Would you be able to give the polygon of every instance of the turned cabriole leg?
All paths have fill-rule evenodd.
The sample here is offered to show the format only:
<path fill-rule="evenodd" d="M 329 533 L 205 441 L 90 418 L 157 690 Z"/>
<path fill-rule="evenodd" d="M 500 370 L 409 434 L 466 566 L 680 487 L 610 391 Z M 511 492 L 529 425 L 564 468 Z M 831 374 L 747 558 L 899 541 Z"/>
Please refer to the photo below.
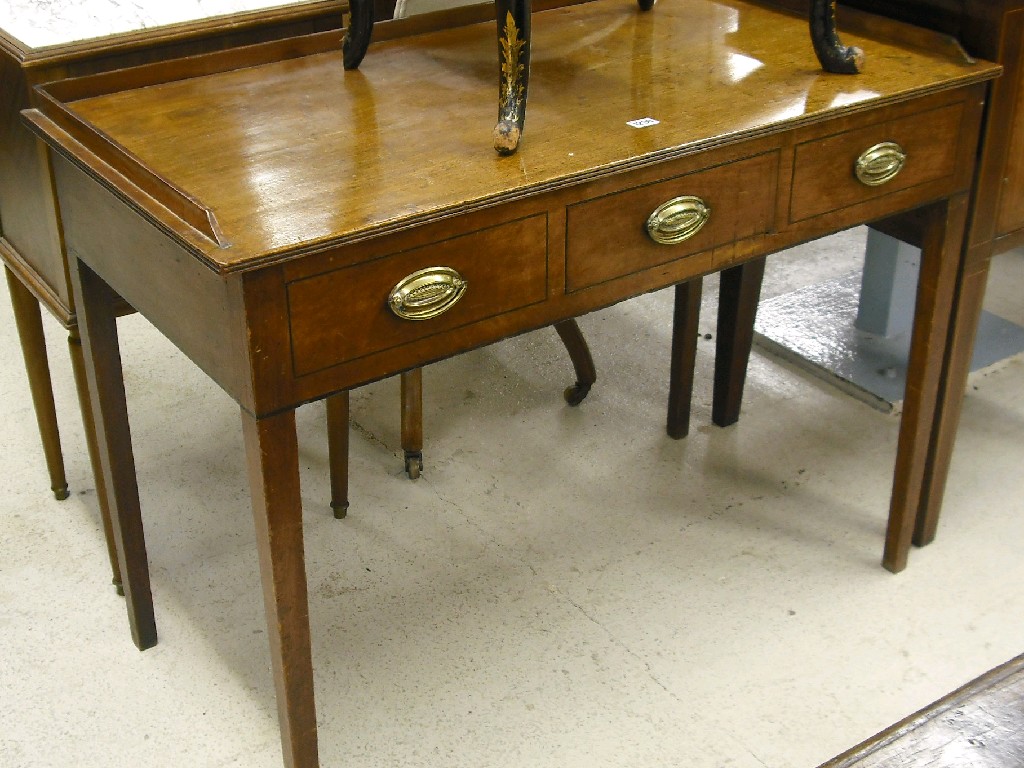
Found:
<path fill-rule="evenodd" d="M 89 395 L 81 337 L 77 324 L 71 327 L 68 341 L 71 361 L 82 417 L 87 448 L 95 484 L 102 525 L 112 573 L 112 582 L 119 594 L 124 594 L 106 486 L 104 482 L 95 425 L 89 403 Z"/>
<path fill-rule="evenodd" d="M 33 295 L 9 269 L 5 267 L 15 321 L 23 354 L 32 399 L 52 490 L 57 500 L 65 500 L 69 494 L 62 454 L 51 378 L 46 353 L 45 339 L 39 303 Z"/>
<path fill-rule="evenodd" d="M 97 453 L 110 510 L 114 538 L 133 640 L 141 650 L 155 645 L 157 637 L 144 535 L 119 350 L 115 309 L 116 295 L 103 280 L 73 256 L 69 261 L 69 269 L 83 346 L 85 372 L 89 393 L 89 406 L 95 427 Z"/>
<path fill-rule="evenodd" d="M 675 286 L 675 295 L 671 347 L 670 380 L 668 401 L 667 434 L 674 439 L 682 439 L 688 435 L 689 427 L 700 309 L 702 294 L 702 278 L 695 278 Z"/>
<path fill-rule="evenodd" d="M 350 405 L 349 391 L 343 391 L 330 396 L 326 399 L 329 466 L 331 489 L 331 506 L 336 519 L 346 518 L 349 505 L 349 469 L 350 429 L 349 425 Z"/>
<path fill-rule="evenodd" d="M 493 132 L 494 148 L 500 155 L 510 155 L 516 152 L 524 129 L 527 100 L 530 62 L 531 0 L 495 0 L 499 64 L 498 121 Z"/>
<path fill-rule="evenodd" d="M 564 390 L 564 397 L 569 406 L 577 406 L 585 399 L 597 378 L 596 370 L 590 350 L 579 326 L 575 319 L 569 319 L 555 324 L 555 328 L 570 357 L 576 377 L 576 383 Z"/>
<path fill-rule="evenodd" d="M 965 226 L 967 203 L 966 195 L 959 195 L 925 209 L 920 272 L 903 411 L 900 429 L 889 518 L 882 566 L 895 573 L 905 568 L 922 500 L 927 497 L 935 456 L 934 428 L 948 416 L 941 394 L 942 378 L 950 373 L 950 357 L 948 348 L 951 314 L 956 306 L 961 272 L 961 242 Z"/>
<path fill-rule="evenodd" d="M 318 768 L 318 752 L 307 587 L 305 568 L 297 441 L 294 411 L 290 410 L 272 416 L 257 418 L 243 409 L 241 413 L 271 656 L 284 760 L 286 768 Z"/>
<path fill-rule="evenodd" d="M 836 21 L 836 0 L 812 0 L 810 15 L 810 31 L 814 50 L 821 65 L 828 72 L 840 74 L 857 74 L 863 70 L 865 59 L 864 53 L 860 48 L 843 45 L 838 37 Z"/>

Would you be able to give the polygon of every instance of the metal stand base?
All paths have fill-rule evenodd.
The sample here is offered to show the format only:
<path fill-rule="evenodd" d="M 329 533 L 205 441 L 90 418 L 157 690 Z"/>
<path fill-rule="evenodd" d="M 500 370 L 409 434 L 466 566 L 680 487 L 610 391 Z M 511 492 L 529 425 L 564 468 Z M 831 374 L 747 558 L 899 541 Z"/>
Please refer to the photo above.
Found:
<path fill-rule="evenodd" d="M 760 303 L 755 326 L 755 344 L 764 349 L 831 383 L 855 397 L 884 412 L 900 413 L 904 394 L 906 366 L 910 343 L 910 332 L 904 332 L 888 338 L 859 330 L 855 326 L 858 310 L 862 277 L 858 271 L 847 276 L 795 291 Z M 973 373 L 1024 351 L 1024 328 L 983 311 L 970 369 Z"/>

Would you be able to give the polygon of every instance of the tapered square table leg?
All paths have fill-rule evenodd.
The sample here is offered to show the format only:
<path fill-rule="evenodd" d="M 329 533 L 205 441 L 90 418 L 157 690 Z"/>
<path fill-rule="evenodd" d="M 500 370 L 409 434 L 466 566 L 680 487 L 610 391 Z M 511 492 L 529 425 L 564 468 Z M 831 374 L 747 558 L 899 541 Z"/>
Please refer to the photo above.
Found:
<path fill-rule="evenodd" d="M 96 487 L 96 492 L 108 555 L 112 573 L 112 582 L 119 594 L 123 594 L 123 589 L 106 487 L 101 466 L 94 422 L 89 402 L 89 394 L 81 336 L 78 328 L 75 324 L 70 330 L 68 341 L 71 361 L 82 417 L 88 453 Z"/>
<path fill-rule="evenodd" d="M 688 435 L 689 428 L 700 309 L 703 283 L 702 278 L 695 278 L 675 286 L 670 372 L 667 425 L 667 434 L 674 439 L 682 439 Z"/>
<path fill-rule="evenodd" d="M 115 304 L 116 294 L 100 277 L 78 259 L 70 258 L 69 265 L 84 353 L 84 365 L 89 393 L 91 416 L 96 429 L 97 452 L 108 501 L 133 640 L 141 650 L 155 645 L 157 638 L 148 564 L 125 395 L 116 323 Z"/>
<path fill-rule="evenodd" d="M 243 410 L 242 417 L 257 543 L 285 765 L 289 768 L 317 768 L 318 754 L 302 519 L 295 418 L 293 409 L 259 419 Z"/>
<path fill-rule="evenodd" d="M 960 277 L 956 303 L 950 320 L 945 367 L 940 375 L 941 388 L 939 405 L 933 427 L 928 469 L 914 532 L 913 543 L 922 547 L 934 539 L 952 455 L 971 363 L 973 349 L 982 310 L 990 263 L 987 252 L 981 259 L 972 262 Z"/>
<path fill-rule="evenodd" d="M 736 423 L 739 417 L 747 368 L 752 345 L 755 319 L 764 274 L 766 259 L 760 258 L 725 270 L 721 271 L 718 315 L 712 419 L 716 425 L 724 427 Z"/>
<path fill-rule="evenodd" d="M 940 398 L 943 376 L 949 372 L 948 336 L 952 311 L 955 305 L 962 268 L 961 245 L 966 219 L 967 195 L 959 195 L 922 210 L 923 235 L 920 274 L 913 331 L 907 375 L 906 390 L 897 451 L 892 498 L 882 565 L 894 573 L 905 569 L 922 498 L 934 457 L 933 428 L 941 422 L 948 407 L 948 399 Z"/>

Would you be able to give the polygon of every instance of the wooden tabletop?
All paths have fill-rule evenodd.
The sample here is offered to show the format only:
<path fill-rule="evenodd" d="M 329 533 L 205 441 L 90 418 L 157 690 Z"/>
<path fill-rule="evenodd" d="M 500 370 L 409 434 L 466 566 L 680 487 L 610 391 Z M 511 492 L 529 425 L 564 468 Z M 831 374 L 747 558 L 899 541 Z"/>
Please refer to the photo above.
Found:
<path fill-rule="evenodd" d="M 200 259 L 220 272 L 243 270 L 414 223 L 533 194 L 589 178 L 897 100 L 990 77 L 994 66 L 844 33 L 844 41 L 863 47 L 869 62 L 862 76 L 823 74 L 812 50 L 805 19 L 737 0 L 667 0 L 647 15 L 625 0 L 600 1 L 534 14 L 532 69 L 527 127 L 519 154 L 501 159 L 490 148 L 496 101 L 497 68 L 493 23 L 444 30 L 410 39 L 374 44 L 359 71 L 344 72 L 339 49 L 212 74 L 94 95 L 63 99 L 79 118 L 126 149 L 141 164 L 211 212 L 215 223 L 205 236 L 183 226 L 158 205 L 147 214 L 168 224 Z M 639 129 L 627 123 L 640 118 L 654 118 L 659 124 Z"/>

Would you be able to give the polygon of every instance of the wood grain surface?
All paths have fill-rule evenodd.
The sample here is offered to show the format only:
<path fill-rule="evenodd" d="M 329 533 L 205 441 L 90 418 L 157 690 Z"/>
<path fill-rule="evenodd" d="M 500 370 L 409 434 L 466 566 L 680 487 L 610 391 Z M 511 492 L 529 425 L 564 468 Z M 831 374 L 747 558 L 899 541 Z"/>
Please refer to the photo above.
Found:
<path fill-rule="evenodd" d="M 867 51 L 870 63 L 863 75 L 851 77 L 823 74 L 811 48 L 805 19 L 745 3 L 701 0 L 661 3 L 656 14 L 641 13 L 634 4 L 611 0 L 535 14 L 530 123 L 517 157 L 498 158 L 490 147 L 493 100 L 493 25 L 479 24 L 403 40 L 378 43 L 360 71 L 343 71 L 340 50 L 77 100 L 69 107 L 155 173 L 214 214 L 228 248 L 193 233 L 191 246 L 220 271 L 243 269 L 283 254 L 353 239 L 440 215 L 497 203 L 655 161 L 866 108 L 991 76 L 991 65 L 971 64 L 848 34 L 845 39 Z M 633 128 L 627 121 L 648 117 L 661 121 L 650 128 Z M 356 183 L 367 176 L 382 180 L 376 185 Z"/>

